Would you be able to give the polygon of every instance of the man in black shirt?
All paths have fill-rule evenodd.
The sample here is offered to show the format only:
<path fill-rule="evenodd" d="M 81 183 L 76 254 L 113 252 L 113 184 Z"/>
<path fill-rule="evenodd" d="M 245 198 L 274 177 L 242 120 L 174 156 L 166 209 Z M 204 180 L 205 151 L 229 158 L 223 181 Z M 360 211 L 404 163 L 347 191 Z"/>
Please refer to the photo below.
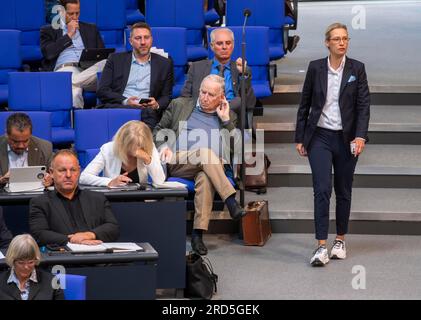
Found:
<path fill-rule="evenodd" d="M 76 155 L 70 150 L 61 150 L 53 156 L 51 163 L 50 172 L 53 178 L 55 190 L 31 200 L 29 222 L 31 233 L 40 245 L 53 244 L 65 245 L 68 242 L 81 244 L 94 245 L 104 242 L 112 242 L 117 240 L 119 236 L 119 227 L 117 221 L 112 213 L 110 204 L 102 193 L 78 189 L 78 183 L 80 172 L 80 167 Z"/>

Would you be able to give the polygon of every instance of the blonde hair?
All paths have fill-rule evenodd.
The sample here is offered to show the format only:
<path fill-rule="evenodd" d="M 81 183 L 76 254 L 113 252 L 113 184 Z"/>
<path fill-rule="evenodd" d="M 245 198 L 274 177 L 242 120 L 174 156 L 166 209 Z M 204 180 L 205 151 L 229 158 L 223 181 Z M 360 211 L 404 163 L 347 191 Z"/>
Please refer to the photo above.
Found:
<path fill-rule="evenodd" d="M 7 251 L 5 259 L 8 266 L 12 268 L 15 261 L 20 260 L 36 260 L 36 265 L 39 265 L 41 258 L 41 254 L 38 246 L 34 239 L 31 235 L 27 234 L 23 234 L 15 237 L 12 240 Z"/>
<path fill-rule="evenodd" d="M 348 34 L 347 26 L 344 24 L 337 22 L 328 26 L 325 32 L 325 41 L 330 40 L 330 33 L 335 29 L 345 29 Z"/>
<path fill-rule="evenodd" d="M 114 154 L 121 159 L 123 163 L 128 164 L 129 153 L 134 153 L 135 149 L 140 148 L 144 150 L 148 155 L 152 157 L 153 145 L 153 139 L 151 131 L 148 126 L 144 123 L 137 120 L 133 120 L 128 122 L 119 128 L 113 139 L 114 143 Z"/>

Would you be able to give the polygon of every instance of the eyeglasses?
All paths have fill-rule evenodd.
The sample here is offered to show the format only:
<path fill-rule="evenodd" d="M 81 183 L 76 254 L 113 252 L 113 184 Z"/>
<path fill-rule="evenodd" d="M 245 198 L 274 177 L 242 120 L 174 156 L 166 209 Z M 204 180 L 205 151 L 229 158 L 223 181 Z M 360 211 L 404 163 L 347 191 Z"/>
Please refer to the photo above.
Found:
<path fill-rule="evenodd" d="M 330 38 L 331 41 L 335 43 L 338 43 L 342 41 L 345 43 L 349 41 L 352 38 L 346 37 L 333 37 L 335 38 Z"/>
<path fill-rule="evenodd" d="M 16 263 L 20 266 L 27 266 L 25 265 L 31 266 L 35 265 L 36 261 L 37 260 L 16 260 Z"/>

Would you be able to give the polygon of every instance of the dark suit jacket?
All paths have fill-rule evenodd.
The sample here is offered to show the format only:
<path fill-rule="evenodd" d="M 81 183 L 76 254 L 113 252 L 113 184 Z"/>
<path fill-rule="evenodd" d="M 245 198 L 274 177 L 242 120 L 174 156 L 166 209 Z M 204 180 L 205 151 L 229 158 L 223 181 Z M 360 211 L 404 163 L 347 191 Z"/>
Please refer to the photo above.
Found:
<path fill-rule="evenodd" d="M 51 284 L 52 284 L 53 275 L 49 273 L 42 271 L 38 268 L 36 269 L 37 279 L 38 283 L 30 282 L 29 296 L 27 300 L 64 300 L 64 293 L 62 289 L 53 289 Z M 7 281 L 10 275 L 10 270 L 3 272 L 0 276 L 0 300 L 21 300 L 20 292 L 15 283 L 7 284 Z"/>
<path fill-rule="evenodd" d="M 0 249 L 3 248 L 7 248 L 10 243 L 13 237 L 11 233 L 8 229 L 5 222 L 3 215 L 3 210 L 1 206 L 0 208 Z"/>
<path fill-rule="evenodd" d="M 28 150 L 28 166 L 48 166 L 52 155 L 52 146 L 51 142 L 32 136 L 29 143 Z M 0 175 L 4 175 L 9 169 L 9 162 L 7 148 L 8 143 L 7 138 L 4 134 L 3 136 L 0 136 Z"/>
<path fill-rule="evenodd" d="M 63 31 L 61 28 L 55 29 L 50 25 L 46 25 L 41 28 L 40 35 L 40 46 L 44 59 L 42 62 L 42 66 L 45 71 L 53 71 L 57 60 L 61 52 L 72 45 L 72 39 L 67 34 L 63 36 Z M 79 22 L 80 29 L 79 29 L 85 48 L 104 48 L 104 44 L 101 36 L 97 28 L 94 24 Z"/>
<path fill-rule="evenodd" d="M 347 144 L 356 137 L 364 138 L 368 141 L 367 133 L 369 124 L 370 110 L 370 96 L 364 64 L 356 60 L 347 57 L 345 62 L 339 96 L 339 104 L 342 122 L 344 140 Z M 295 143 L 303 143 L 305 148 L 307 148 L 315 131 L 326 100 L 328 72 L 327 58 L 310 62 L 304 83 L 301 101 L 297 115 Z"/>
<path fill-rule="evenodd" d="M 103 71 L 97 92 L 98 97 L 104 105 L 105 108 L 134 108 L 127 106 L 123 106 L 123 102 L 127 97 L 123 96 L 129 77 L 131 66 L 132 56 L 132 52 L 126 52 L 113 54 L 109 57 Z M 142 120 L 152 129 L 153 129 L 170 102 L 174 78 L 173 77 L 173 64 L 171 60 L 151 52 L 151 68 L 150 91 L 150 96 L 155 98 L 159 105 L 159 110 L 145 109 L 142 110 Z"/>
<path fill-rule="evenodd" d="M 30 203 L 29 223 L 30 231 L 40 246 L 48 244 L 56 244 L 63 245 L 68 242 L 68 235 L 72 233 L 71 221 L 61 201 L 57 195 L 56 191 L 51 191 L 43 195 L 32 199 Z M 96 238 L 105 242 L 113 242 L 117 240 L 119 236 L 119 228 L 118 223 L 112 212 L 110 203 L 102 193 L 80 190 L 80 201 L 84 217 L 91 232 L 96 233 Z"/>
<path fill-rule="evenodd" d="M 200 84 L 205 77 L 211 73 L 213 60 L 200 60 L 202 61 L 193 62 L 190 67 L 188 73 L 187 78 L 181 92 L 181 96 L 188 97 L 192 97 L 196 99 L 199 95 Z M 230 109 L 239 114 L 241 109 L 241 96 L 240 75 L 237 69 L 235 62 L 231 60 L 230 66 L 232 78 L 232 84 L 235 97 L 230 102 Z M 246 106 L 247 110 L 253 110 L 256 103 L 256 99 L 251 83 L 251 73 L 249 68 L 246 68 L 246 75 L 245 87 L 246 95 Z"/>

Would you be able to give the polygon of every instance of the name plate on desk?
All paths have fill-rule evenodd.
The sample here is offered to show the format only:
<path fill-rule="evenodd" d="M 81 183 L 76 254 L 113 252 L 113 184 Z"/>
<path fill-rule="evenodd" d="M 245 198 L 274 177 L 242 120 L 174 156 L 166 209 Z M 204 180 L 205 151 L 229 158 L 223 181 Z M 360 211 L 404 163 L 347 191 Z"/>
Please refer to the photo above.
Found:
<path fill-rule="evenodd" d="M 108 252 L 112 253 L 125 252 L 136 252 L 143 251 L 145 249 L 135 243 L 126 242 L 122 243 L 115 243 L 104 243 L 97 245 L 88 245 L 68 243 L 66 246 L 71 253 L 99 253 Z"/>

